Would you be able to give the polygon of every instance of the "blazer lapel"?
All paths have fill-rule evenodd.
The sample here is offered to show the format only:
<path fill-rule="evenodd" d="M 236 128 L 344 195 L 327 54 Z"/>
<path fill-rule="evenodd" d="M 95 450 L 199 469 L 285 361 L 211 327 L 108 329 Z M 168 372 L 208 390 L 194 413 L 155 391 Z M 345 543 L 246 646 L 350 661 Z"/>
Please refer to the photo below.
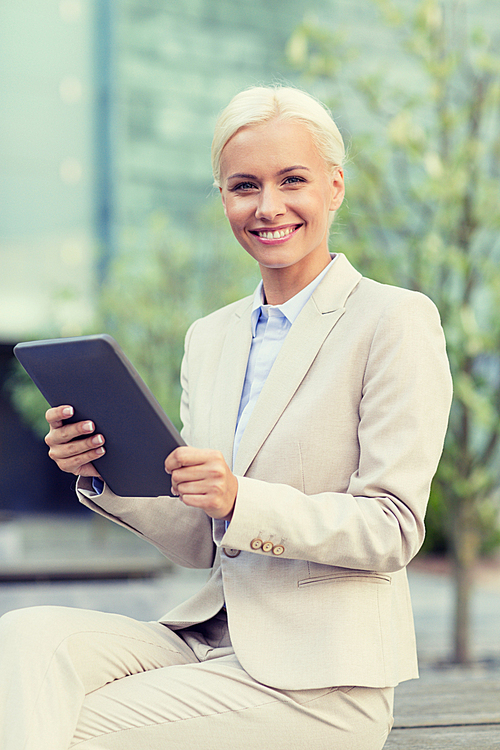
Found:
<path fill-rule="evenodd" d="M 235 461 L 234 472 L 243 476 L 288 404 L 307 373 L 327 336 L 344 313 L 346 300 L 361 278 L 361 274 L 354 269 L 344 255 L 339 254 L 331 268 L 306 304 L 291 328 L 263 388 L 242 438 Z"/>
<path fill-rule="evenodd" d="M 210 447 L 221 451 L 228 465 L 232 467 L 232 454 L 236 424 L 241 396 L 252 338 L 251 331 L 251 320 L 252 298 L 250 298 L 241 310 L 236 312 L 228 327 L 218 365 L 213 394 L 213 406 L 211 410 L 210 437 Z"/>

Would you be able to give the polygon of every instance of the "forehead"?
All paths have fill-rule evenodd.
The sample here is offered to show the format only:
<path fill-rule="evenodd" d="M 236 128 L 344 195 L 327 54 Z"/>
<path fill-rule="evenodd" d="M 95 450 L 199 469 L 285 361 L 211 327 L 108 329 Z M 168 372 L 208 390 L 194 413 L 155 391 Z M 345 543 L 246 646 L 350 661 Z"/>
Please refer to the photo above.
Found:
<path fill-rule="evenodd" d="M 315 171 L 324 169 L 325 165 L 312 136 L 306 125 L 298 121 L 278 119 L 241 128 L 225 145 L 221 155 L 221 173 L 223 179 L 227 179 L 234 173 L 256 174 L 261 172 L 272 173 L 293 166 L 301 165 Z"/>

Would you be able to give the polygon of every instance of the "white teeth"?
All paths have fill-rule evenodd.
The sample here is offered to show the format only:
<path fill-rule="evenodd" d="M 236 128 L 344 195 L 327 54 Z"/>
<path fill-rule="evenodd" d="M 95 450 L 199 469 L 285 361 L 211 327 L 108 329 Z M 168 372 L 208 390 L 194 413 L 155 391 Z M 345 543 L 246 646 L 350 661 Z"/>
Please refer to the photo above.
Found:
<path fill-rule="evenodd" d="M 278 239 L 283 238 L 287 236 L 292 233 L 295 229 L 295 227 L 291 227 L 281 230 L 275 230 L 274 232 L 270 231 L 262 231 L 257 233 L 260 238 L 267 239 Z"/>

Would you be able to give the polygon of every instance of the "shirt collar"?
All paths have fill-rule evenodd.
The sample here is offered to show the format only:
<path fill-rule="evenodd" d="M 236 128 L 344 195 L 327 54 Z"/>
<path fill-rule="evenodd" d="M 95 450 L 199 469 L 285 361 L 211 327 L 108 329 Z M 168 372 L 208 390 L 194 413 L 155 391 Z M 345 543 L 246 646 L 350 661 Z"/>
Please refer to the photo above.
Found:
<path fill-rule="evenodd" d="M 252 336 L 255 337 L 258 322 L 262 309 L 276 307 L 292 325 L 301 311 L 331 266 L 337 256 L 333 253 L 331 262 L 326 267 L 312 282 L 294 296 L 282 304 L 274 306 L 264 304 L 263 282 L 261 280 L 255 291 L 253 298 L 251 317 Z"/>

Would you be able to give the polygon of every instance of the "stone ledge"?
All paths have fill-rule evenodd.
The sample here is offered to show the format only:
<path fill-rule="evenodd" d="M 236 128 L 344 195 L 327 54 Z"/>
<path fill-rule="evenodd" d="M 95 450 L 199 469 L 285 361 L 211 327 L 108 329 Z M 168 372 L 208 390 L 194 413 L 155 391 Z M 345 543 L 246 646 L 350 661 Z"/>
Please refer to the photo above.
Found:
<path fill-rule="evenodd" d="M 163 575 L 170 570 L 172 566 L 168 560 L 156 562 L 150 559 L 130 558 L 117 558 L 96 559 L 52 561 L 35 565 L 31 562 L 27 563 L 8 564 L 0 566 L 0 584 L 49 581 L 51 582 L 72 581 L 134 579 L 154 578 Z"/>

